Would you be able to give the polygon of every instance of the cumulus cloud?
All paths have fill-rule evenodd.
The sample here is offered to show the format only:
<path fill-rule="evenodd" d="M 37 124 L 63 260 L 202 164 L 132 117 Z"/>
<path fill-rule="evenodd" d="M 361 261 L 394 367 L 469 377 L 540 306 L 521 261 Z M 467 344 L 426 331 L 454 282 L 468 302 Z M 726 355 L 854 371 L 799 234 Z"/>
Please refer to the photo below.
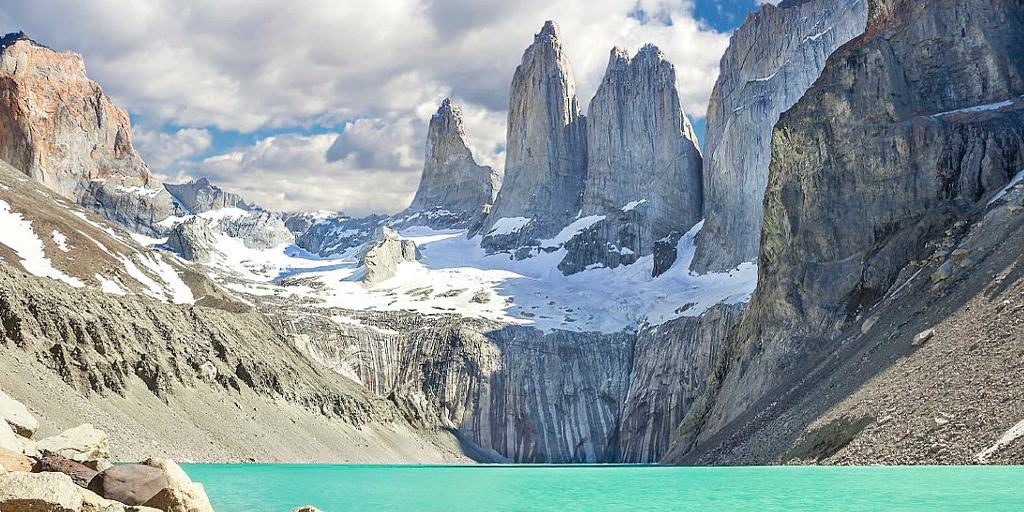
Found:
<path fill-rule="evenodd" d="M 133 131 L 133 144 L 145 161 L 158 173 L 165 176 L 185 164 L 192 157 L 200 155 L 209 149 L 212 143 L 212 135 L 207 129 L 184 128 L 171 133 L 134 126 Z"/>
<path fill-rule="evenodd" d="M 0 28 L 23 29 L 46 45 L 82 52 L 90 73 L 119 104 L 144 117 L 152 133 L 136 137 L 156 169 L 181 167 L 181 160 L 169 148 L 183 143 L 182 156 L 193 150 L 184 139 L 192 132 L 164 136 L 164 126 L 243 132 L 310 132 L 325 128 L 341 134 L 327 161 L 322 152 L 319 164 L 295 169 L 296 173 L 324 172 L 326 182 L 350 189 L 367 180 L 332 180 L 339 171 L 386 177 L 358 193 L 378 194 L 383 186 L 400 186 L 422 157 L 426 120 L 444 96 L 454 96 L 464 107 L 468 137 L 480 161 L 500 168 L 503 157 L 508 87 L 522 53 L 547 18 L 559 22 L 564 48 L 573 66 L 581 104 L 586 108 L 601 78 L 612 45 L 636 49 L 648 42 L 656 43 L 676 66 L 682 105 L 689 115 L 702 118 L 718 71 L 718 61 L 729 39 L 694 18 L 692 0 L 383 0 L 371 2 L 339 2 L 335 0 L 220 0 L 212 3 L 206 0 L 49 0 L 45 2 L 12 2 L 0 14 Z M 307 194 L 310 203 L 281 198 L 280 203 L 313 209 L 341 203 L 332 198 L 351 195 L 347 189 L 319 202 L 320 192 Z M 274 183 L 267 183 L 265 196 L 279 196 Z"/>
<path fill-rule="evenodd" d="M 311 204 L 318 208 L 343 211 L 353 215 L 363 215 L 376 212 L 394 213 L 408 205 L 417 184 L 418 172 L 396 172 L 392 169 L 375 167 L 355 168 L 342 161 L 330 162 L 323 157 L 339 135 L 335 133 L 308 136 L 291 134 L 267 137 L 250 146 L 241 147 L 229 152 L 208 157 L 196 162 L 175 176 L 175 181 L 185 181 L 205 176 L 224 188 L 240 194 L 249 201 L 267 208 L 280 211 L 299 211 L 311 209 Z"/>

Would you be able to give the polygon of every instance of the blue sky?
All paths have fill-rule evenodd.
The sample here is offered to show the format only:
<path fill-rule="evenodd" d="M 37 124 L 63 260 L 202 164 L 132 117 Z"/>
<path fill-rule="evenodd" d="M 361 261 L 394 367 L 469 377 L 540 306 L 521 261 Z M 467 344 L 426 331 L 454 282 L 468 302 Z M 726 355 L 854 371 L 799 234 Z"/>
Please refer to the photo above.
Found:
<path fill-rule="evenodd" d="M 47 46 L 82 53 L 90 77 L 132 115 L 135 146 L 154 170 L 171 182 L 206 176 L 257 203 L 280 210 L 332 209 L 357 214 L 398 211 L 406 206 L 419 180 L 427 120 L 442 98 L 450 95 L 462 106 L 469 142 L 480 162 L 502 169 L 508 84 L 523 51 L 546 18 L 558 22 L 564 50 L 573 66 L 578 95 L 584 110 L 599 82 L 613 44 L 635 51 L 646 42 L 657 44 L 677 67 L 680 98 L 698 133 L 703 134 L 703 115 L 730 33 L 756 5 L 755 0 L 519 0 L 380 0 L 372 3 L 329 0 L 221 0 L 215 3 L 204 0 L 49 0 L 45 2 L 15 2 L 0 9 L 0 30 L 23 30 Z"/>

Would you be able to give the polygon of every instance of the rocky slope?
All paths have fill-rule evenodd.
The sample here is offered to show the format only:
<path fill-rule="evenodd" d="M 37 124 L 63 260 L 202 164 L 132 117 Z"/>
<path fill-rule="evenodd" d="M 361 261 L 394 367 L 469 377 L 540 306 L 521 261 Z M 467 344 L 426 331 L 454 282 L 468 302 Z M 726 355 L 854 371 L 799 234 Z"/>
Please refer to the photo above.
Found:
<path fill-rule="evenodd" d="M 604 78 L 590 104 L 587 121 L 587 176 L 581 205 L 582 215 L 599 218 L 584 234 L 578 235 L 567 245 L 568 253 L 560 268 L 569 274 L 597 264 L 609 267 L 632 263 L 640 257 L 652 254 L 656 239 L 671 238 L 672 244 L 702 218 L 702 162 L 693 130 L 681 108 L 676 86 L 675 68 L 654 45 L 646 45 L 632 58 L 623 49 L 613 48 Z"/>
<path fill-rule="evenodd" d="M 419 185 L 410 207 L 398 217 L 406 216 L 405 222 L 448 227 L 462 227 L 480 219 L 493 202 L 501 184 L 501 176 L 490 167 L 477 165 L 468 146 L 460 109 L 450 98 L 446 98 L 431 118 L 427 136 L 423 171 Z"/>
<path fill-rule="evenodd" d="M 527 245 L 536 240 L 553 236 L 575 219 L 580 207 L 587 165 L 586 124 L 576 97 L 572 69 L 562 49 L 556 25 L 548 20 L 525 52 L 521 63 L 516 69 L 510 89 L 505 176 L 491 212 L 480 231 L 487 246 L 495 250 L 508 250 Z"/>
<path fill-rule="evenodd" d="M 819 80 L 779 122 L 773 134 L 771 173 L 767 188 L 757 290 L 735 336 L 728 341 L 712 382 L 713 397 L 691 412 L 694 420 L 680 436 L 680 454 L 708 440 L 754 414 L 763 414 L 764 403 L 793 385 L 791 377 L 843 345 L 837 341 L 905 279 L 918 276 L 906 265 L 934 254 L 943 261 L 937 269 L 919 268 L 934 283 L 944 283 L 958 266 L 974 266 L 973 256 L 935 251 L 940 239 L 962 232 L 976 209 L 982 207 L 1024 167 L 1024 57 L 1024 11 L 1014 2 L 977 3 L 954 0 L 910 2 L 891 0 L 872 3 L 866 34 L 840 49 L 829 60 Z M 995 238 L 986 251 L 1002 243 Z"/>
<path fill-rule="evenodd" d="M 177 212 L 169 195 L 132 147 L 130 123 L 126 112 L 114 105 L 98 85 L 86 76 L 84 63 L 79 55 L 68 52 L 57 52 L 34 42 L 22 33 L 5 35 L 0 41 L 0 138 L 0 158 L 57 193 L 137 232 L 154 235 L 163 231 L 156 223 Z"/>
<path fill-rule="evenodd" d="M 455 440 L 446 433 L 412 428 L 389 400 L 371 395 L 359 386 L 308 361 L 264 315 L 255 312 L 197 272 L 177 263 L 172 256 L 145 248 L 126 233 L 60 198 L 5 165 L 0 170 L 0 221 L 4 226 L 0 247 L 0 385 L 64 429 L 86 414 L 118 440 L 123 450 L 114 456 L 136 460 L 152 450 L 153 440 L 170 445 L 166 454 L 196 460 L 285 459 L 348 460 L 454 460 L 462 457 Z M 308 429 L 316 430 L 319 441 L 295 443 Z M 303 418 L 302 426 L 288 419 Z"/>
<path fill-rule="evenodd" d="M 245 210 L 252 209 L 241 196 L 224 190 L 210 182 L 209 178 L 204 177 L 184 184 L 164 184 L 164 187 L 185 210 L 193 214 L 198 214 L 222 208 L 237 208 Z"/>
<path fill-rule="evenodd" d="M 757 257 L 763 211 L 762 200 L 767 182 L 771 148 L 772 129 L 781 114 L 795 104 L 819 76 L 828 56 L 839 47 L 864 31 L 867 13 L 867 0 L 786 0 L 776 6 L 765 3 L 758 12 L 751 14 L 734 34 L 722 59 L 720 73 L 709 103 L 706 119 L 705 169 L 704 194 L 706 223 L 699 239 L 693 269 L 700 272 L 725 270 Z"/>

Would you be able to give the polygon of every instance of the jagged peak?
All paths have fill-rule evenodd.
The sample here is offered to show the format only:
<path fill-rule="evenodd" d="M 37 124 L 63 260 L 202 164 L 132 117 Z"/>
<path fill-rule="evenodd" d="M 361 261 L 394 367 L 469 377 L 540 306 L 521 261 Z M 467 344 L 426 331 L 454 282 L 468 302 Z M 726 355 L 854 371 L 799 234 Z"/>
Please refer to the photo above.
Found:
<path fill-rule="evenodd" d="M 629 51 L 621 47 L 615 46 L 610 50 L 608 68 L 610 69 L 621 68 L 628 64 L 631 59 Z"/>
<path fill-rule="evenodd" d="M 442 101 L 438 109 L 432 117 L 434 119 L 445 118 L 449 118 L 461 120 L 461 109 L 452 98 L 446 96 Z"/>
<path fill-rule="evenodd" d="M 638 51 L 635 57 L 638 58 L 648 58 L 654 60 L 666 60 L 665 56 L 661 49 L 652 43 L 647 43 Z"/>
<path fill-rule="evenodd" d="M 50 48 L 39 43 L 31 38 L 23 31 L 19 31 L 6 34 L 0 39 L 0 54 L 9 47 L 20 41 L 26 41 L 35 46 L 48 49 Z"/>
<path fill-rule="evenodd" d="M 557 24 L 551 20 L 546 20 L 540 32 L 535 35 L 535 43 L 539 43 L 550 42 L 556 44 L 560 41 L 558 36 L 559 30 Z"/>

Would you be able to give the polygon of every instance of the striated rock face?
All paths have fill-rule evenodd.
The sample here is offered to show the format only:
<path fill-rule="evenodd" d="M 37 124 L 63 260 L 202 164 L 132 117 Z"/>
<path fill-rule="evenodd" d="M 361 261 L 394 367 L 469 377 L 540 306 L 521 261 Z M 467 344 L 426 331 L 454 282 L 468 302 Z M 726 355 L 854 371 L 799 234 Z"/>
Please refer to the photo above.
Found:
<path fill-rule="evenodd" d="M 361 282 L 367 286 L 372 286 L 395 276 L 399 263 L 410 261 L 415 261 L 418 257 L 416 245 L 412 240 L 403 240 L 397 232 L 387 227 L 380 227 L 377 232 L 376 241 L 365 250 L 361 257 L 361 264 L 366 270 Z"/>
<path fill-rule="evenodd" d="M 580 208 L 586 171 L 586 125 L 577 100 L 571 66 L 563 53 L 555 24 L 548 20 L 525 53 L 515 72 L 510 91 L 506 160 L 504 180 L 491 213 L 481 229 L 485 245 L 491 250 L 505 250 L 526 245 L 532 240 L 553 236 L 575 218 Z M 529 221 L 512 236 L 488 237 L 503 220 L 519 218 Z"/>
<path fill-rule="evenodd" d="M 733 268 L 742 262 L 755 260 L 757 256 L 762 216 L 762 201 L 767 180 L 772 129 L 781 114 L 792 106 L 819 76 L 828 56 L 839 47 L 864 31 L 867 13 L 867 0 L 786 0 L 776 7 L 765 3 L 759 12 L 753 13 L 733 35 L 730 45 L 722 59 L 720 73 L 708 105 L 704 171 L 704 206 L 706 223 L 698 239 L 696 256 L 691 267 L 696 271 L 721 271 Z"/>
<path fill-rule="evenodd" d="M 878 0 L 872 3 L 867 33 L 833 54 L 816 85 L 781 118 L 773 134 L 771 174 L 767 187 L 757 289 L 731 348 L 717 400 L 707 416 L 701 439 L 722 428 L 817 352 L 830 350 L 839 331 L 881 299 L 910 260 L 927 256 L 925 242 L 945 233 L 975 204 L 994 194 L 1024 167 L 1024 41 L 1024 11 L 1018 2 L 1003 2 Z"/>
<path fill-rule="evenodd" d="M 530 327 L 512 326 L 448 315 L 426 317 L 412 313 L 339 311 L 352 319 L 339 323 L 307 314 L 281 320 L 283 327 L 310 334 L 305 350 L 321 363 L 361 383 L 377 395 L 390 397 L 413 424 L 436 425 L 456 429 L 464 441 L 494 461 L 541 462 L 614 462 L 617 456 L 616 433 L 619 410 L 627 391 L 635 337 L 632 333 L 605 334 L 558 331 L 546 333 Z"/>
<path fill-rule="evenodd" d="M 183 184 L 164 184 L 164 188 L 190 213 L 197 214 L 223 208 L 238 208 L 247 210 L 252 208 L 239 195 L 226 191 L 211 183 L 207 177 Z"/>
<path fill-rule="evenodd" d="M 6 35 L 0 42 L 0 158 L 65 197 L 78 202 L 133 230 L 156 235 L 162 230 L 152 222 L 174 214 L 175 206 L 132 146 L 130 125 L 127 113 L 113 104 L 96 83 L 88 79 L 81 56 L 68 52 L 57 52 L 33 42 L 22 33 Z"/>
<path fill-rule="evenodd" d="M 655 241 L 674 234 L 682 235 L 702 218 L 702 162 L 693 131 L 682 110 L 676 88 L 676 71 L 656 46 L 646 45 L 632 58 L 623 50 L 616 48 L 612 50 L 605 76 L 589 108 L 587 122 L 587 141 L 588 155 L 587 176 L 581 209 L 584 216 L 599 215 L 605 217 L 593 226 L 585 238 L 575 241 L 561 267 L 567 273 L 578 272 L 593 264 L 613 267 L 653 253 Z"/>
<path fill-rule="evenodd" d="M 618 461 L 632 463 L 652 463 L 660 461 L 669 448 L 673 434 L 682 422 L 694 400 L 706 390 L 707 377 L 717 357 L 721 343 L 738 322 L 745 308 L 745 304 L 729 305 L 716 305 L 697 317 L 682 317 L 659 326 L 645 327 L 639 332 L 635 348 L 628 392 L 619 421 Z"/>
<path fill-rule="evenodd" d="M 477 165 L 467 144 L 460 109 L 450 98 L 446 98 L 432 117 L 429 126 L 422 177 L 412 203 L 404 214 L 409 215 L 419 214 L 413 221 L 429 222 L 429 217 L 438 214 L 445 218 L 452 217 L 463 219 L 463 225 L 479 217 L 493 202 L 501 183 L 501 176 L 490 167 Z M 452 228 L 452 223 L 446 219 L 445 225 Z"/>

